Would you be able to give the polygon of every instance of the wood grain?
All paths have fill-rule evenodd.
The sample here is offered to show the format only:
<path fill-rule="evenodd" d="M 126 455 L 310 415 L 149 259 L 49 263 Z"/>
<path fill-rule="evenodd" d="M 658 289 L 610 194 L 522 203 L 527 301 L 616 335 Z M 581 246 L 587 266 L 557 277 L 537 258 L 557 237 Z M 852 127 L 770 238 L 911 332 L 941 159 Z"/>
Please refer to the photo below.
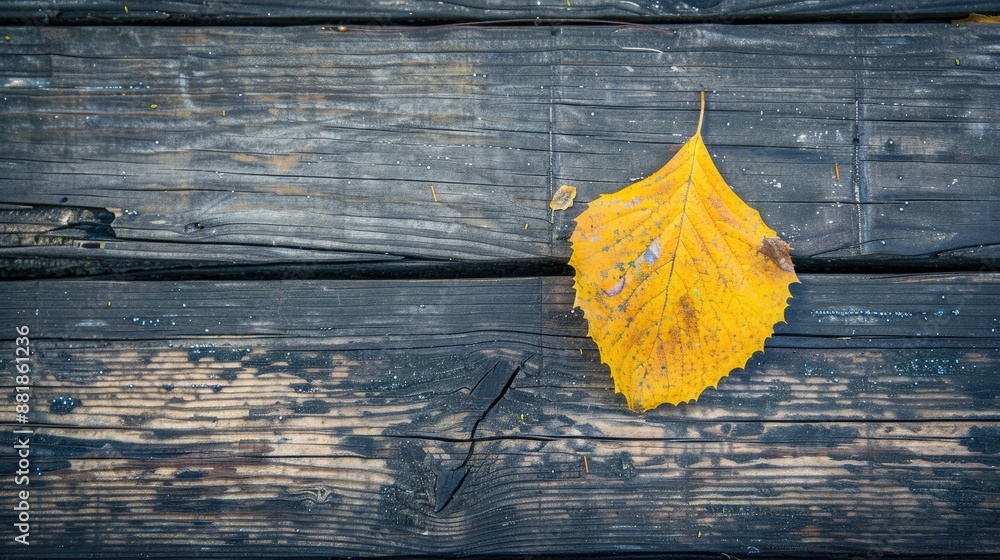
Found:
<path fill-rule="evenodd" d="M 473 28 L 287 27 L 6 27 L 2 51 L 1 157 L 2 269 L 7 278 L 204 266 L 324 263 L 566 261 L 571 220 L 590 200 L 656 170 L 694 129 L 698 90 L 710 91 L 704 136 L 725 178 L 793 245 L 795 258 L 830 263 L 901 259 L 911 265 L 974 268 L 997 263 L 998 231 L 996 94 L 998 87 L 995 25 L 788 25 L 564 26 Z M 562 183 L 579 187 L 576 207 L 552 215 L 546 203 Z"/>
<path fill-rule="evenodd" d="M 997 415 L 1000 274 L 974 273 L 951 275 L 855 276 L 804 274 L 786 318 L 766 350 L 691 406 L 663 407 L 639 417 L 625 410 L 573 304 L 570 278 L 543 278 L 412 281 L 140 282 L 84 281 L 5 282 L 0 297 L 0 333 L 29 324 L 34 351 L 32 381 L 33 475 L 38 540 L 18 557 L 59 556 L 72 541 L 74 557 L 110 550 L 122 555 L 354 555 L 672 552 L 778 553 L 817 549 L 854 554 L 986 553 L 1000 538 L 996 526 L 1000 421 Z M 438 512 L 440 481 L 464 463 L 467 473 Z M 3 429 L 4 445 L 13 443 L 10 424 Z"/>
<path fill-rule="evenodd" d="M 708 2 L 680 2 L 608 0 L 482 0 L 446 1 L 416 0 L 342 0 L 332 4 L 318 0 L 301 0 L 291 3 L 268 0 L 217 0 L 210 2 L 191 0 L 137 0 L 125 2 L 110 0 L 17 0 L 0 5 L 0 18 L 37 24 L 51 23 L 136 25 L 146 23 L 198 24 L 215 23 L 268 24 L 341 21 L 377 22 L 381 24 L 452 21 L 486 21 L 545 18 L 573 19 L 598 18 L 656 22 L 673 21 L 719 21 L 829 19 L 867 20 L 876 19 L 897 23 L 928 18 L 962 18 L 971 12 L 994 13 L 997 7 L 989 1 L 960 2 L 937 0 L 916 2 L 821 0 L 796 0 L 783 2 L 723 0 Z"/>
<path fill-rule="evenodd" d="M 7 396 L 0 441 L 10 451 L 19 428 L 31 428 L 31 547 L 0 539 L 0 557 L 369 556 L 607 554 L 663 555 L 977 555 L 993 553 L 1000 538 L 1000 414 L 1000 226 L 997 107 L 1000 27 L 948 24 L 942 19 L 990 9 L 990 3 L 704 2 L 439 2 L 382 0 L 375 2 L 139 1 L 17 0 L 0 8 L 0 333 L 13 343 L 16 325 L 31 328 L 30 424 L 15 423 L 16 378 L 0 377 Z M 699 90 L 710 91 L 704 136 L 725 178 L 794 246 L 796 262 L 813 271 L 908 268 L 913 274 L 806 274 L 768 347 L 692 406 L 662 407 L 639 417 L 628 412 L 587 334 L 565 270 L 572 220 L 591 200 L 656 170 L 693 131 Z M 642 23 L 443 26 L 421 24 L 539 17 L 616 19 Z M 563 183 L 579 188 L 575 207 L 552 214 L 547 201 Z M 15 462 L 2 461 L 4 500 L 14 500 Z M 14 371 L 13 352 L 0 353 L 0 371 Z"/>

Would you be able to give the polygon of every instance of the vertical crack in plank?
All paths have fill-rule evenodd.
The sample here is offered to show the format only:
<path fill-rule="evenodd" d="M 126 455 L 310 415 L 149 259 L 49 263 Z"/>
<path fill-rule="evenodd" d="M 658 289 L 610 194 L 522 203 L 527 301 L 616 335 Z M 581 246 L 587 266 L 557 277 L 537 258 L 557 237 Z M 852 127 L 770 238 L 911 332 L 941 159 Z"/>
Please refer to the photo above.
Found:
<path fill-rule="evenodd" d="M 556 94 L 555 90 L 562 63 L 557 44 L 557 39 L 559 28 L 552 26 L 550 37 L 550 53 L 553 58 L 550 62 L 549 87 L 548 120 L 549 160 L 548 201 L 554 196 L 558 161 L 554 148 L 555 116 L 554 107 L 556 100 Z M 550 242 L 555 240 L 554 213 L 550 213 Z"/>
<path fill-rule="evenodd" d="M 477 440 L 477 431 L 481 423 L 504 397 L 512 386 L 514 380 L 525 365 L 535 354 L 531 354 L 514 367 L 511 372 L 483 412 L 475 421 L 470 431 L 469 448 L 462 462 L 455 468 L 438 473 L 435 486 L 435 513 L 442 511 L 450 502 L 463 483 L 471 467 L 469 462 L 474 453 Z M 499 367 L 505 360 L 500 360 L 474 385 L 473 392 L 489 377 L 496 375 Z"/>
<path fill-rule="evenodd" d="M 863 76 L 867 68 L 867 55 L 859 27 L 855 27 L 854 42 L 856 49 L 854 55 L 854 100 L 855 106 L 853 144 L 853 167 L 852 188 L 857 210 L 858 234 L 858 250 L 860 254 L 866 254 L 866 246 L 870 236 L 870 218 L 868 210 L 868 198 L 866 174 L 863 168 L 863 162 L 866 156 L 862 128 L 862 122 L 864 118 L 864 105 L 862 101 L 864 86 L 864 80 Z"/>

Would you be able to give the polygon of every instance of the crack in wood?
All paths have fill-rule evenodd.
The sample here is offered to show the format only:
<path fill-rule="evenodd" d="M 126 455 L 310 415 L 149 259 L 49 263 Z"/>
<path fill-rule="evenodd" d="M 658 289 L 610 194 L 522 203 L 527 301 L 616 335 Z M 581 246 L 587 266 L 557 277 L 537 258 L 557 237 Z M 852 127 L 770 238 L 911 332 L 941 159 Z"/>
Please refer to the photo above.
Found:
<path fill-rule="evenodd" d="M 436 473 L 435 496 L 435 513 L 442 511 L 450 502 L 457 492 L 466 478 L 471 468 L 469 462 L 474 453 L 476 444 L 478 440 L 476 436 L 480 424 L 506 395 L 511 387 L 514 380 L 524 366 L 535 354 L 531 354 L 518 364 L 509 375 L 505 377 L 497 373 L 501 364 L 505 364 L 505 360 L 498 360 L 494 365 L 473 387 L 473 391 L 477 390 L 488 379 L 492 382 L 499 380 L 504 380 L 503 385 L 496 391 L 496 395 L 481 414 L 475 421 L 470 431 L 469 448 L 462 462 L 453 468 L 443 468 Z M 492 384 L 486 384 L 484 390 L 489 389 Z"/>
<path fill-rule="evenodd" d="M 867 56 L 865 52 L 855 51 L 854 79 L 854 117 L 852 189 L 856 206 L 858 225 L 858 250 L 861 255 L 865 254 L 870 235 L 870 220 L 867 207 L 868 197 L 868 191 L 865 173 L 862 168 L 864 147 L 862 131 L 863 106 L 861 99 L 864 90 L 863 77 L 866 67 Z M 854 32 L 856 39 L 854 44 L 864 49 L 860 36 L 861 28 L 855 28 Z"/>

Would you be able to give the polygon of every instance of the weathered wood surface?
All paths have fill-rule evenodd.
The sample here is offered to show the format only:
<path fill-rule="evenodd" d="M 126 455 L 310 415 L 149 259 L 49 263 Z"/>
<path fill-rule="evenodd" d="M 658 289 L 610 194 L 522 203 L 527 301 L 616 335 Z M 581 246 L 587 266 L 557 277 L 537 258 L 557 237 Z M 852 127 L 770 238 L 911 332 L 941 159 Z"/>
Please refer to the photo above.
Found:
<path fill-rule="evenodd" d="M 320 26 L 231 28 L 5 27 L 0 45 L 0 222 L 0 267 L 7 278 L 209 265 L 415 261 L 566 261 L 572 218 L 592 199 L 656 170 L 694 129 L 698 90 L 710 91 L 704 135 L 725 178 L 793 245 L 798 262 L 875 262 L 902 257 L 909 264 L 973 267 L 996 262 L 1000 245 L 999 128 L 1000 26 L 937 24 L 899 25 L 595 26 L 391 29 Z M 553 191 L 565 182 L 581 189 L 575 208 L 552 215 L 546 205 Z"/>
<path fill-rule="evenodd" d="M 989 3 L 926 2 L 897 8 L 886 2 L 560 2 L 297 2 L 90 2 L 21 0 L 0 5 L 0 21 L 40 23 L 306 23 L 295 27 L 3 27 L 0 48 L 0 277 L 41 279 L 0 282 L 0 329 L 13 342 L 15 325 L 31 327 L 32 547 L 0 539 L 0 557 L 218 556 L 632 553 L 965 554 L 994 552 L 1000 542 L 1000 380 L 1000 189 L 999 27 L 986 25 L 915 24 L 710 25 L 705 22 L 811 18 L 907 21 L 989 11 Z M 588 202 L 658 168 L 694 129 L 698 90 L 710 91 L 704 135 L 728 181 L 795 247 L 796 262 L 808 268 L 949 267 L 980 272 L 883 276 L 807 274 L 769 347 L 694 405 L 631 415 L 617 395 L 579 316 L 564 269 L 572 220 Z M 380 23 L 510 19 L 538 17 L 703 23 L 394 28 Z M 576 207 L 553 215 L 546 203 L 561 183 L 580 188 Z M 2 443 L 11 450 L 15 388 L 6 375 Z M 56 280 L 53 276 L 130 272 L 162 281 Z M 9 490 L 15 467 L 2 462 L 0 489 Z M 191 281 L 193 266 L 201 277 L 254 278 L 241 281 Z"/>
<path fill-rule="evenodd" d="M 786 317 L 765 351 L 692 406 L 664 407 L 640 416 L 630 413 L 616 394 L 578 313 L 572 313 L 572 280 L 560 277 L 442 281 L 121 282 L 107 281 L 4 282 L 0 294 L 0 333 L 29 324 L 33 349 L 32 402 L 32 547 L 20 549 L 4 538 L 0 552 L 20 557 L 99 556 L 510 554 L 710 551 L 738 556 L 818 551 L 863 554 L 952 554 L 993 552 L 1000 541 L 1000 415 L 1000 274 L 971 273 L 952 275 L 874 276 L 804 275 Z M 4 445 L 10 448 L 13 425 L 4 424 Z"/>
<path fill-rule="evenodd" d="M 958 2 L 943 0 L 900 1 L 878 0 L 864 2 L 837 0 L 796 0 L 777 2 L 762 0 L 726 0 L 671 2 L 659 0 L 497 0 L 450 1 L 430 0 L 341 0 L 334 2 L 319 0 L 302 0 L 292 3 L 275 0 L 110 0 L 8 0 L 0 6 L 0 20 L 40 24 L 51 23 L 102 23 L 125 24 L 160 23 L 261 23 L 351 21 L 390 23 L 422 21 L 490 21 L 516 19 L 555 18 L 563 19 L 604 18 L 634 21 L 702 21 L 711 20 L 728 22 L 768 19 L 788 20 L 801 19 L 880 19 L 899 23 L 916 19 L 962 17 L 972 12 L 992 13 L 998 11 L 997 3 L 985 0 Z"/>

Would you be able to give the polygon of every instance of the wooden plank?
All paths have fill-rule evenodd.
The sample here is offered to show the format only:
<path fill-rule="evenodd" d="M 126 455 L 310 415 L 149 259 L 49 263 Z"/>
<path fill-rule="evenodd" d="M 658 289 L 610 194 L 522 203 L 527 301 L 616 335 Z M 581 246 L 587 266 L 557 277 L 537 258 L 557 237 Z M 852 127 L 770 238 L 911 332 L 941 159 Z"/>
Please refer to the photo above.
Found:
<path fill-rule="evenodd" d="M 556 278 L 445 281 L 310 281 L 194 283 L 94 282 L 5 282 L 5 321 L 29 323 L 45 339 L 83 344 L 78 351 L 89 355 L 60 364 L 63 350 L 50 354 L 50 367 L 65 371 L 68 378 L 91 377 L 111 368 L 94 364 L 108 363 L 169 362 L 185 369 L 201 360 L 199 352 L 189 349 L 221 339 L 237 350 L 246 346 L 231 339 L 253 339 L 268 347 L 277 344 L 277 355 L 268 357 L 254 376 L 275 372 L 286 349 L 304 348 L 327 352 L 403 352 L 416 347 L 444 347 L 460 356 L 475 354 L 474 349 L 495 346 L 498 340 L 523 349 L 521 359 L 543 347 L 553 359 L 545 365 L 547 379 L 559 379 L 562 387 L 587 377 L 597 400 L 608 401 L 606 371 L 598 362 L 578 311 L 572 311 L 572 279 Z M 824 385 L 811 389 L 801 411 L 786 404 L 781 419 L 850 418 L 916 419 L 933 418 L 943 410 L 958 408 L 989 417 L 996 411 L 974 400 L 941 401 L 940 406 L 913 407 L 903 399 L 885 399 L 888 410 L 843 411 L 836 400 L 823 400 L 826 412 L 816 416 L 817 393 L 842 391 L 837 373 L 862 367 L 844 357 L 871 350 L 894 364 L 903 362 L 919 346 L 930 361 L 902 369 L 903 365 L 885 365 L 885 390 L 905 390 L 887 381 L 894 376 L 936 372 L 934 355 L 948 354 L 954 344 L 971 352 L 993 348 L 1000 333 L 993 304 L 998 296 L 994 274 L 972 274 L 953 276 L 929 275 L 857 278 L 838 275 L 807 275 L 803 285 L 794 285 L 792 304 L 769 347 L 788 360 L 785 385 L 826 369 Z M 976 360 L 993 360 L 987 356 L 973 356 L 941 371 L 932 389 L 918 385 L 906 390 L 923 399 L 952 399 L 989 389 L 964 391 L 960 388 L 983 373 Z M 773 382 L 754 373 L 725 383 L 762 383 L 740 386 L 727 394 L 765 394 Z M 149 351 L 163 354 L 116 357 L 122 351 L 107 345 L 120 343 L 127 347 L 149 344 Z M 731 419 L 735 411 L 721 409 L 707 414 L 706 396 L 696 409 L 712 418 Z M 240 353 L 229 358 L 236 368 L 252 367 Z M 812 364 L 796 354 L 823 355 Z M 312 368 L 332 367 L 330 359 L 321 359 Z M 466 363 L 449 352 L 446 362 Z M 534 359 L 525 368 L 542 368 Z M 204 360 L 219 362 L 210 351 Z M 382 367 L 365 375 L 381 376 Z M 353 373 L 350 382 L 357 382 L 361 373 Z M 607 403 L 617 412 L 620 402 Z M 463 375 L 461 366 L 450 375 Z M 134 372 L 148 378 L 150 371 Z"/>
<path fill-rule="evenodd" d="M 490 261 L 567 258 L 571 221 L 588 201 L 655 170 L 692 131 L 697 117 L 697 90 L 710 91 L 705 136 L 725 177 L 794 246 L 796 258 L 863 259 L 906 257 L 908 262 L 968 267 L 997 260 L 1000 206 L 995 181 L 996 107 L 999 30 L 994 26 L 915 25 L 689 26 L 659 27 L 597 26 L 397 29 L 363 28 L 342 32 L 323 26 L 280 28 L 7 28 L 0 68 L 4 77 L 1 149 L 3 269 L 8 276 L 37 274 L 39 268 L 103 270 L 230 264 L 381 262 L 400 259 Z M 581 189 L 575 208 L 552 216 L 547 203 L 554 189 L 566 182 Z"/>
<path fill-rule="evenodd" d="M 120 282 L 112 281 L 5 282 L 0 293 L 0 333 L 30 326 L 32 547 L 21 550 L 6 538 L 0 546 L 4 556 L 37 557 L 115 553 L 123 555 L 314 555 L 511 554 L 645 552 L 779 553 L 818 549 L 855 554 L 989 553 L 1000 537 L 997 525 L 1000 369 L 1000 274 L 973 273 L 954 275 L 880 276 L 803 275 L 786 317 L 766 351 L 695 404 L 632 415 L 616 395 L 572 300 L 571 280 L 561 277 L 443 281 Z M 13 445 L 13 428 L 10 402 L 2 435 L 5 445 Z M 15 392 L 11 376 L 3 377 L 6 391 Z M 11 370 L 9 352 L 0 367 Z"/>
<path fill-rule="evenodd" d="M 974 259 L 996 258 L 998 242 L 995 147 L 998 140 L 996 98 L 1000 81 L 979 79 L 997 59 L 984 44 L 953 57 L 941 54 L 960 51 L 972 28 L 960 26 L 808 26 L 699 28 L 697 33 L 616 29 L 611 40 L 602 28 L 578 28 L 564 50 L 562 84 L 556 110 L 562 125 L 556 151 L 560 180 L 579 186 L 584 201 L 616 188 L 625 172 L 634 177 L 646 176 L 662 164 L 664 134 L 682 141 L 690 134 L 691 112 L 698 104 L 687 92 L 702 89 L 712 92 L 703 135 L 722 172 L 737 193 L 753 204 L 802 257 L 910 256 L 931 264 L 942 252 L 956 257 L 968 249 L 979 249 Z M 622 49 L 609 56 L 607 49 Z"/>
<path fill-rule="evenodd" d="M 862 2 L 839 0 L 797 0 L 780 2 L 723 0 L 710 2 L 662 2 L 614 0 L 480 0 L 474 1 L 388 0 L 323 2 L 319 0 L 299 0 L 292 4 L 269 0 L 218 0 L 208 3 L 189 0 L 137 0 L 125 2 L 110 0 L 13 0 L 0 5 L 0 19 L 36 23 L 109 23 L 131 25 L 146 23 L 212 23 L 271 24 L 289 22 L 359 21 L 386 24 L 420 21 L 486 21 L 545 18 L 572 19 L 591 18 L 657 22 L 674 21 L 719 21 L 730 22 L 750 20 L 847 19 L 853 20 L 878 19 L 900 23 L 917 19 L 963 17 L 972 12 L 993 13 L 997 8 L 995 3 L 983 0 L 964 2 L 937 0 L 904 3 L 881 0 Z"/>

